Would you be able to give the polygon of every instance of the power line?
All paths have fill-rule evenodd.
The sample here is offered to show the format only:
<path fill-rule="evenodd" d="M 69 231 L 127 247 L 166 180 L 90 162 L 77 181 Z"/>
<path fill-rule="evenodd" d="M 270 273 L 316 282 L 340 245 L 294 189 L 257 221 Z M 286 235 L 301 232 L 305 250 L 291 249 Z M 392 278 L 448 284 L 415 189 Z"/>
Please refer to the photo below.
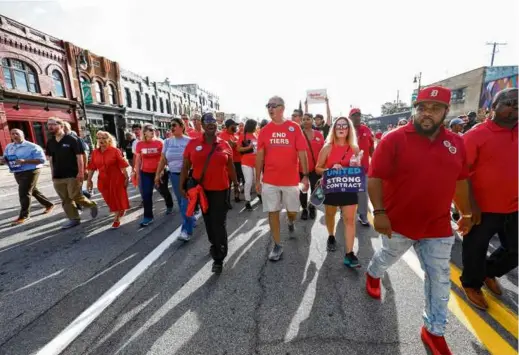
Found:
<path fill-rule="evenodd" d="M 492 45 L 493 47 L 492 53 L 491 62 L 490 66 L 493 66 L 494 64 L 495 55 L 497 51 L 498 47 L 498 46 L 502 46 L 507 45 L 507 43 L 489 42 L 487 42 L 486 45 Z"/>

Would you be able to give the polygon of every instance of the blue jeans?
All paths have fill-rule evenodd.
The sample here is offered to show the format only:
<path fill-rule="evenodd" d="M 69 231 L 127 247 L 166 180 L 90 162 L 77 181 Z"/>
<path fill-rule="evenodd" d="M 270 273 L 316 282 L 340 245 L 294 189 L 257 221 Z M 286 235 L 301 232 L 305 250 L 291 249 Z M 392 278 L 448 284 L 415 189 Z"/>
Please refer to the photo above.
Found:
<path fill-rule="evenodd" d="M 144 218 L 149 218 L 154 219 L 153 212 L 153 193 L 155 186 L 154 179 L 156 174 L 152 173 L 141 172 L 140 173 L 140 183 L 141 193 L 143 201 L 144 213 Z"/>
<path fill-rule="evenodd" d="M 382 236 L 382 248 L 375 253 L 368 267 L 367 271 L 369 275 L 375 278 L 381 278 L 386 270 L 397 261 L 413 245 L 421 265 L 425 273 L 424 288 L 425 299 L 424 322 L 425 326 L 430 333 L 440 336 L 444 335 L 447 322 L 448 304 L 451 286 L 450 279 L 450 264 L 451 250 L 454 243 L 454 236 L 442 238 L 428 238 L 415 241 L 398 234 L 393 233 L 391 240 L 385 235 Z"/>
<path fill-rule="evenodd" d="M 186 214 L 188 203 L 187 199 L 181 196 L 180 189 L 180 175 L 170 172 L 169 176 L 173 189 L 174 194 L 176 197 L 183 218 L 182 231 L 184 231 L 191 236 L 193 232 L 195 217 L 187 217 Z"/>

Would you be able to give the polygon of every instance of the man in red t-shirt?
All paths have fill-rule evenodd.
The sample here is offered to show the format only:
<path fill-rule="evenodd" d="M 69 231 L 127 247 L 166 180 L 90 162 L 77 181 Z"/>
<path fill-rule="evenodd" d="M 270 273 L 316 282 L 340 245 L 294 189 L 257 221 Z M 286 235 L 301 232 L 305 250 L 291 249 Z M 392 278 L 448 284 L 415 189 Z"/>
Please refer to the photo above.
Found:
<path fill-rule="evenodd" d="M 465 144 L 470 172 L 470 179 L 473 196 L 473 222 L 476 224 L 463 240 L 463 271 L 461 279 L 466 296 L 476 307 L 486 310 L 489 306 L 480 288 L 484 285 L 495 294 L 501 296 L 502 292 L 496 278 L 501 277 L 517 267 L 518 263 L 518 88 L 503 89 L 495 95 L 492 105 L 493 114 L 491 119 L 477 125 L 465 133 L 463 137 Z M 497 233 L 502 245 L 487 258 L 488 247 L 491 239 Z"/>
<path fill-rule="evenodd" d="M 375 253 L 367 269 L 366 290 L 370 296 L 377 299 L 381 297 L 380 279 L 388 268 L 395 263 L 413 246 L 425 273 L 425 300 L 424 323 L 421 332 L 422 340 L 434 354 L 451 354 L 444 337 L 447 319 L 450 290 L 450 258 L 454 238 L 451 225 L 450 210 L 453 199 L 461 215 L 458 225 L 460 233 L 466 234 L 472 226 L 468 184 L 468 165 L 462 138 L 445 129 L 443 123 L 449 111 L 451 91 L 445 87 L 433 86 L 420 91 L 414 104 L 416 113 L 407 125 L 396 130 L 382 139 L 374 153 L 369 173 L 368 187 L 369 195 L 374 207 L 374 229 L 382 235 L 382 248 Z"/>
<path fill-rule="evenodd" d="M 232 119 L 227 119 L 224 123 L 225 129 L 219 133 L 219 137 L 228 143 L 232 149 L 233 157 L 233 162 L 235 167 L 238 183 L 244 183 L 244 179 L 243 172 L 241 166 L 241 155 L 237 148 L 238 148 L 237 143 L 238 139 L 237 132 L 238 123 Z M 240 202 L 239 189 L 235 189 L 235 202 Z M 230 204 L 229 202 L 229 207 L 233 207 Z"/>
<path fill-rule="evenodd" d="M 361 164 L 366 172 L 369 170 L 370 158 L 373 154 L 374 150 L 374 138 L 373 134 L 369 128 L 361 122 L 361 111 L 357 107 L 350 110 L 349 116 L 356 130 L 359 149 L 363 152 Z M 367 192 L 358 192 L 358 219 L 361 224 L 365 226 L 370 226 L 367 218 L 368 208 L 368 197 Z"/>
<path fill-rule="evenodd" d="M 309 185 L 308 174 L 308 165 L 306 149 L 307 143 L 300 126 L 292 121 L 285 120 L 283 116 L 285 105 L 282 98 L 275 96 L 268 101 L 267 108 L 271 121 L 259 132 L 256 160 L 256 190 L 262 197 L 264 212 L 269 212 L 269 223 L 275 245 L 268 257 L 272 261 L 278 261 L 283 253 L 280 237 L 280 212 L 284 205 L 287 211 L 289 232 L 294 233 L 294 223 L 300 208 L 299 193 L 299 162 L 300 162 L 303 177 L 301 181 L 307 190 Z M 263 181 L 259 180 L 263 169 Z"/>
<path fill-rule="evenodd" d="M 204 132 L 202 126 L 201 120 L 201 116 L 198 114 L 194 114 L 192 118 L 192 121 L 194 128 L 186 132 L 188 136 L 194 139 L 200 138 L 202 137 Z"/>

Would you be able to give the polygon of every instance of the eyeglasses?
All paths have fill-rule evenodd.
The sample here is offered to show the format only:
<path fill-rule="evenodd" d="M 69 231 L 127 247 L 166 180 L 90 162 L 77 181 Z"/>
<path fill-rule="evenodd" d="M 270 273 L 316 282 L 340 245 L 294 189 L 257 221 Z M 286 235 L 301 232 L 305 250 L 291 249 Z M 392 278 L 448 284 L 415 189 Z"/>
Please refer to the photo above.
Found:
<path fill-rule="evenodd" d="M 349 125 L 347 124 L 337 124 L 335 127 L 335 129 L 340 130 L 344 130 L 349 129 Z"/>
<path fill-rule="evenodd" d="M 273 103 L 268 103 L 266 106 L 267 109 L 281 107 L 279 106 L 283 106 L 284 105 Z"/>
<path fill-rule="evenodd" d="M 509 107 L 513 107 L 518 105 L 518 99 L 508 99 L 506 100 L 499 101 L 504 105 Z"/>

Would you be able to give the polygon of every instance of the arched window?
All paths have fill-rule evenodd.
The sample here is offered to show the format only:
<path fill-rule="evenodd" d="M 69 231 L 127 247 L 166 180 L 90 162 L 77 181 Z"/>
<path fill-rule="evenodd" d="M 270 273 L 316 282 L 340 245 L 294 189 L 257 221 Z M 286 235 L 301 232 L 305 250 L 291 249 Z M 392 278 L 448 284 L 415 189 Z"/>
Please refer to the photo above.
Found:
<path fill-rule="evenodd" d="M 136 105 L 138 109 L 142 109 L 141 93 L 137 90 L 136 92 L 135 90 L 136 100 Z"/>
<path fill-rule="evenodd" d="M 162 98 L 159 98 L 159 102 L 160 112 L 163 113 L 164 113 L 164 103 Z"/>
<path fill-rule="evenodd" d="M 151 111 L 150 98 L 148 94 L 146 92 L 145 97 L 146 109 L 147 111 Z"/>
<path fill-rule="evenodd" d="M 129 88 L 125 88 L 125 98 L 127 107 L 131 108 L 132 106 L 132 102 L 131 93 Z"/>
<path fill-rule="evenodd" d="M 92 98 L 91 85 L 90 81 L 86 78 L 84 77 L 80 77 L 81 86 L 83 93 L 84 99 L 84 103 L 87 104 L 91 104 L 92 102 Z"/>
<path fill-rule="evenodd" d="M 157 110 L 157 106 L 156 97 L 154 96 L 152 96 L 152 107 L 154 112 L 158 111 Z"/>
<path fill-rule="evenodd" d="M 173 104 L 173 109 L 174 115 L 178 115 L 179 114 L 177 109 L 177 105 L 175 101 Z"/>
<path fill-rule="evenodd" d="M 117 104 L 115 90 L 114 86 L 111 84 L 109 84 L 108 87 L 108 98 L 109 98 L 108 102 L 112 105 L 113 105 Z"/>
<path fill-rule="evenodd" d="M 16 59 L 4 58 L 2 61 L 3 72 L 5 80 L 6 86 L 9 89 L 13 89 L 26 92 L 36 93 L 40 92 L 36 78 L 36 72 L 31 66 L 26 63 Z"/>
<path fill-rule="evenodd" d="M 171 109 L 170 102 L 167 98 L 166 101 L 166 112 L 169 114 L 171 114 Z"/>
<path fill-rule="evenodd" d="M 52 72 L 52 76 L 54 84 L 54 88 L 56 96 L 61 97 L 66 97 L 65 92 L 63 78 L 61 74 L 57 69 Z"/>
<path fill-rule="evenodd" d="M 95 81 L 95 88 L 96 102 L 100 103 L 104 101 L 102 84 L 98 81 Z"/>

